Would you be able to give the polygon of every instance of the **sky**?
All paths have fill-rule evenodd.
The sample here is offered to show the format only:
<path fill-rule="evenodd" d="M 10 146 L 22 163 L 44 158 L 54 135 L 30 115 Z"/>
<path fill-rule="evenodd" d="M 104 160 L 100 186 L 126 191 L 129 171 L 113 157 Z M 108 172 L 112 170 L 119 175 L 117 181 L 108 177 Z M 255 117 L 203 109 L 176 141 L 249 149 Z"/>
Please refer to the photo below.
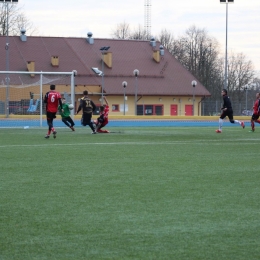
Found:
<path fill-rule="evenodd" d="M 115 0 L 78 0 L 74 1 L 68 0 L 19 0 L 18 4 L 22 9 L 26 16 L 38 30 L 38 35 L 45 36 L 78 37 L 87 37 L 87 32 L 92 32 L 94 38 L 112 38 L 112 33 L 120 23 L 128 23 L 133 30 L 139 26 L 144 26 L 144 0 L 125 0 L 121 1 Z M 194 25 L 198 28 L 207 30 L 209 36 L 215 37 L 219 42 L 223 56 L 225 55 L 226 37 L 226 4 L 220 4 L 220 0 L 151 0 L 151 34 L 154 36 L 160 35 L 161 30 L 165 29 L 170 32 L 176 37 L 183 35 L 188 28 Z M 260 77 L 260 0 L 234 0 L 234 3 L 228 5 L 228 52 L 243 53 L 247 59 L 252 61 L 258 76 Z"/>

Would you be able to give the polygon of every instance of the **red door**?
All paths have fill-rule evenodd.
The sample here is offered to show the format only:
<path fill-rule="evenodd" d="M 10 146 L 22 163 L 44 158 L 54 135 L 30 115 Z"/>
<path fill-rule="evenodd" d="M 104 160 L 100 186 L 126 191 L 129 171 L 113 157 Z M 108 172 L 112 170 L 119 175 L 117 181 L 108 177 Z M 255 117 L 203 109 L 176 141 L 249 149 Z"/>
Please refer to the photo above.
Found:
<path fill-rule="evenodd" d="M 178 114 L 178 105 L 171 105 L 171 116 L 177 116 Z"/>
<path fill-rule="evenodd" d="M 193 114 L 193 105 L 185 105 L 185 116 L 192 116 Z"/>

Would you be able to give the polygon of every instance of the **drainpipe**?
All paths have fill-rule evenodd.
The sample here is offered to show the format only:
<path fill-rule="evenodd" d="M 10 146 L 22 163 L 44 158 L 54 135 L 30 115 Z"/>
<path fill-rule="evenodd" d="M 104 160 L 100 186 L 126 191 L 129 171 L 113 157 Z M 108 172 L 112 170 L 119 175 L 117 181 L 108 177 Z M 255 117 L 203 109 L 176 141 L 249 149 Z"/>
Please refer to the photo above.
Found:
<path fill-rule="evenodd" d="M 200 108 L 199 110 L 200 106 L 200 103 L 206 98 L 205 96 L 203 97 L 202 98 L 200 102 L 198 102 L 198 117 L 200 113 Z"/>

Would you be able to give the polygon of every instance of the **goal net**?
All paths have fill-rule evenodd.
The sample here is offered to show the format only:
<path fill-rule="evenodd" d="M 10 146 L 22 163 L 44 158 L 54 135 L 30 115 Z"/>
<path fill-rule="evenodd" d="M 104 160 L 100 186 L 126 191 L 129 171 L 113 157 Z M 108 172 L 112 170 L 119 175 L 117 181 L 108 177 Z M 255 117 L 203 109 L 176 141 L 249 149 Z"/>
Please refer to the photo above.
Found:
<path fill-rule="evenodd" d="M 74 76 L 76 75 L 76 71 L 55 73 L 51 72 L 11 72 L 0 71 L 0 127 L 36 127 L 47 126 L 45 118 L 46 111 L 45 110 L 45 105 L 43 101 L 45 95 L 50 89 L 50 85 L 52 84 L 56 85 L 56 91 L 60 92 L 62 97 L 65 97 L 67 102 L 74 104 L 75 99 L 74 88 Z M 74 111 L 72 111 L 71 115 L 74 115 Z"/>

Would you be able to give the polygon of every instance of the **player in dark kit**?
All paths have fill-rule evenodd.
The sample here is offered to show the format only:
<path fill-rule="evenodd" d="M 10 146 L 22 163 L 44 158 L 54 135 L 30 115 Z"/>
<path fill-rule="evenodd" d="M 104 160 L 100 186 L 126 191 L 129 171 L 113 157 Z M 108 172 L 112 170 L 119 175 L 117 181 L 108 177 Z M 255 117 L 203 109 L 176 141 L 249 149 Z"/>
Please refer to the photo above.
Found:
<path fill-rule="evenodd" d="M 256 122 L 260 124 L 259 116 L 260 114 L 260 93 L 256 93 L 256 100 L 253 107 L 253 114 L 251 118 L 251 127 L 253 129 L 248 132 L 254 132 L 255 130 L 255 122 Z"/>
<path fill-rule="evenodd" d="M 222 109 L 221 107 L 222 112 L 221 115 L 219 119 L 219 129 L 215 131 L 217 132 L 215 133 L 222 133 L 223 120 L 227 115 L 228 117 L 230 122 L 233 123 L 240 124 L 242 127 L 243 128 L 245 127 L 244 122 L 236 120 L 233 119 L 233 112 L 232 105 L 230 99 L 227 95 L 227 90 L 225 89 L 223 89 L 221 93 L 223 97 L 223 101 L 224 101 Z"/>
<path fill-rule="evenodd" d="M 88 97 L 88 91 L 84 91 L 83 93 L 84 97 L 81 98 L 80 103 L 80 104 L 77 110 L 77 113 L 78 115 L 79 111 L 83 110 L 82 114 L 81 123 L 84 126 L 89 125 L 89 126 L 92 130 L 92 134 L 96 134 L 96 130 L 95 130 L 93 122 L 91 120 L 93 112 L 96 108 L 96 106 L 92 100 Z"/>
<path fill-rule="evenodd" d="M 47 135 L 45 137 L 47 140 L 50 136 L 51 132 L 53 133 L 53 137 L 56 138 L 56 135 L 57 133 L 53 125 L 53 121 L 56 117 L 56 114 L 58 110 L 58 105 L 60 105 L 61 111 L 64 112 L 62 108 L 62 105 L 61 96 L 59 92 L 55 91 L 55 85 L 50 85 L 50 91 L 46 93 L 45 97 L 44 98 L 44 103 L 46 103 L 46 108 L 47 122 L 48 126 L 49 126 Z"/>

